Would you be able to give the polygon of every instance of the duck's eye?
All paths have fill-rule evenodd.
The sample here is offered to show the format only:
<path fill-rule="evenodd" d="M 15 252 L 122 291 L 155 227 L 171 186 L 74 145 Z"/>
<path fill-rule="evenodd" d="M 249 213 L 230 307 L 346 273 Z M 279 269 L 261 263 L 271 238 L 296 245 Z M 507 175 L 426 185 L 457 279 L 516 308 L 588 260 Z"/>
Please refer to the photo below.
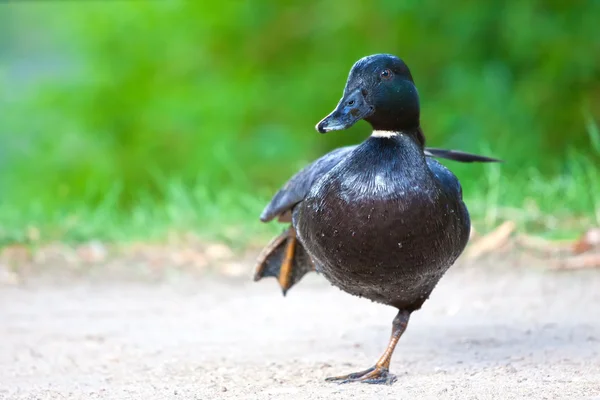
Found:
<path fill-rule="evenodd" d="M 381 71 L 380 75 L 382 78 L 383 79 L 387 80 L 391 78 L 393 75 L 392 71 L 389 69 L 385 69 Z"/>

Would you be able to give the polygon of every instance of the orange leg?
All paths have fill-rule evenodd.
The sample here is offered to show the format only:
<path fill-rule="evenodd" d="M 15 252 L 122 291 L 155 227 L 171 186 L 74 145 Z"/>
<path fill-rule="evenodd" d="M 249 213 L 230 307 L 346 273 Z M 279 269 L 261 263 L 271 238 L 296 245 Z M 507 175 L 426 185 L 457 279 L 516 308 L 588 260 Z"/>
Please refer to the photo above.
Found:
<path fill-rule="evenodd" d="M 297 238 L 296 237 L 296 233 L 294 229 L 290 228 L 285 250 L 285 254 L 284 259 L 281 266 L 280 273 L 278 279 L 281 288 L 285 293 L 291 286 L 291 279 Z"/>
<path fill-rule="evenodd" d="M 386 349 L 375 365 L 375 366 L 363 371 L 342 376 L 327 378 L 327 381 L 340 383 L 359 382 L 375 384 L 391 384 L 397 379 L 395 375 L 389 373 L 390 361 L 396 346 L 400 338 L 406 329 L 410 315 L 409 311 L 400 310 L 394 319 L 391 337 L 388 345 Z"/>
<path fill-rule="evenodd" d="M 297 238 L 295 229 L 291 227 L 285 231 L 269 243 L 258 258 L 254 276 L 254 280 L 257 281 L 268 276 L 276 278 L 284 294 L 308 272 L 315 270 L 314 264 L 303 249 Z"/>

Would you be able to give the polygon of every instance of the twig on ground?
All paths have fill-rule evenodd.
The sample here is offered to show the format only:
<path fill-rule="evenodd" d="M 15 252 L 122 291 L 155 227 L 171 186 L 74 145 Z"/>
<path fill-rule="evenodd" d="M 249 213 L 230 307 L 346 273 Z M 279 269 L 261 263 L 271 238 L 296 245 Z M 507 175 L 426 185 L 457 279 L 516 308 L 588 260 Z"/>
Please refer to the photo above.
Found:
<path fill-rule="evenodd" d="M 562 260 L 556 269 L 566 270 L 585 269 L 600 268 L 600 253 L 591 253 L 589 254 L 585 254 L 572 257 Z"/>

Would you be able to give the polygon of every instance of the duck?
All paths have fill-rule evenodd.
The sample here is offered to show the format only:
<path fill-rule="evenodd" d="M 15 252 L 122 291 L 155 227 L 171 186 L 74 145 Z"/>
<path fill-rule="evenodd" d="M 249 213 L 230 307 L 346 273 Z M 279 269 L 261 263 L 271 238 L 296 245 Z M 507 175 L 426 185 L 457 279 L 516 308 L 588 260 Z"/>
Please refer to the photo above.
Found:
<path fill-rule="evenodd" d="M 395 348 L 408 325 L 411 314 L 421 308 L 440 280 L 465 249 L 469 239 L 471 222 L 463 197 L 462 188 L 456 176 L 435 158 L 440 158 L 463 162 L 498 162 L 498 159 L 459 151 L 425 147 L 425 136 L 420 124 L 420 99 L 412 76 L 406 62 L 391 54 L 374 54 L 360 59 L 352 66 L 341 98 L 334 110 L 315 126 L 321 134 L 348 129 L 361 120 L 371 125 L 372 133 L 361 144 L 335 149 L 308 165 L 292 177 L 273 197 L 259 218 L 266 223 L 275 219 L 289 225 L 262 250 L 253 274 L 256 281 L 266 277 L 276 278 L 284 294 L 308 272 L 315 271 L 344 292 L 398 309 L 393 322 L 389 344 L 376 363 L 363 371 L 327 378 L 331 382 L 343 383 L 358 382 L 376 384 L 391 384 L 398 379 L 389 370 Z"/>

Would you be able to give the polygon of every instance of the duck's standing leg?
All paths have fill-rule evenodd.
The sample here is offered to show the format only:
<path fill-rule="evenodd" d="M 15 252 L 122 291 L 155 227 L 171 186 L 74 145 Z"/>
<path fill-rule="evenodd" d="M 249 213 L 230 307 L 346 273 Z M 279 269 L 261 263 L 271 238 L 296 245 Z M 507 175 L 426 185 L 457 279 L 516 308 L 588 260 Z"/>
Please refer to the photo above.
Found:
<path fill-rule="evenodd" d="M 391 384 L 397 379 L 395 375 L 389 373 L 389 367 L 392 355 L 400 338 L 406 329 L 411 312 L 404 310 L 400 310 L 393 321 L 392 332 L 388 346 L 382 355 L 374 366 L 366 370 L 359 372 L 337 377 L 331 377 L 326 379 L 327 381 L 340 383 L 359 382 L 374 384 Z"/>

